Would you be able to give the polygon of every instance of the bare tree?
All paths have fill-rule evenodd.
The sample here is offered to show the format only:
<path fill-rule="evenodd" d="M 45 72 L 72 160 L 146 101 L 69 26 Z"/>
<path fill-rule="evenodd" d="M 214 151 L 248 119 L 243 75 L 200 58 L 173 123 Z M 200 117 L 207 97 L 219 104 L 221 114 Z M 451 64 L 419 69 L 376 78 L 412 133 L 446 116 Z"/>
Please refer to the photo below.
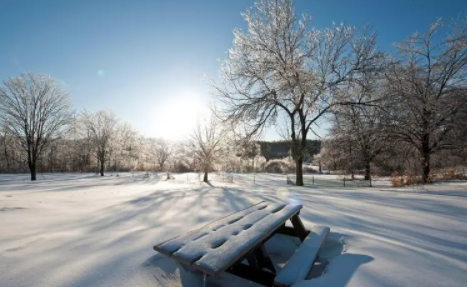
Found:
<path fill-rule="evenodd" d="M 338 104 L 355 104 L 346 98 L 336 97 L 344 93 L 335 93 L 363 71 L 373 69 L 383 55 L 375 50 L 376 38 L 374 33 L 340 25 L 322 30 L 312 29 L 311 18 L 306 15 L 299 16 L 295 14 L 292 0 L 260 0 L 253 9 L 248 9 L 243 15 L 248 25 L 247 34 L 238 29 L 234 30 L 233 48 L 229 50 L 228 57 L 223 63 L 221 69 L 222 81 L 213 84 L 216 96 L 220 103 L 218 115 L 221 119 L 235 123 L 243 122 L 249 125 L 249 135 L 260 132 L 267 126 L 276 124 L 278 118 L 286 117 L 292 145 L 292 155 L 296 163 L 296 185 L 303 185 L 303 176 L 302 167 L 307 136 L 313 125 L 326 113 Z"/>
<path fill-rule="evenodd" d="M 101 111 L 94 113 L 84 110 L 81 114 L 82 131 L 84 136 L 89 138 L 91 143 L 92 151 L 98 162 L 99 171 L 101 176 L 104 176 L 105 164 L 106 160 L 108 160 L 111 141 L 115 136 L 116 128 L 118 121 L 114 113 L 110 111 Z"/>
<path fill-rule="evenodd" d="M 14 157 L 13 157 L 12 153 L 13 145 L 13 138 L 6 128 L 4 127 L 1 134 L 0 135 L 0 155 L 2 155 L 0 162 L 0 171 L 4 172 L 6 171 L 7 172 L 11 171 L 12 162 Z"/>
<path fill-rule="evenodd" d="M 442 35 L 446 32 L 444 23 L 440 20 L 431 25 L 430 29 L 424 33 L 414 35 L 398 45 L 398 61 L 391 66 L 388 72 L 388 80 L 393 98 L 392 108 L 390 116 L 392 120 L 390 127 L 393 137 L 408 144 L 417 150 L 420 156 L 420 161 L 423 182 L 428 182 L 431 170 L 430 163 L 433 154 L 445 149 L 450 149 L 454 147 L 449 139 L 454 128 L 459 120 L 458 114 L 462 107 L 467 105 L 467 23 L 465 18 L 460 21 L 455 21 L 451 24 L 452 29 L 443 40 Z"/>
<path fill-rule="evenodd" d="M 217 123 L 212 116 L 211 119 L 203 124 L 199 122 L 188 140 L 188 150 L 197 163 L 200 171 L 204 172 L 203 182 L 208 182 L 208 174 L 213 168 L 215 163 L 220 159 L 224 149 L 225 134 L 223 134 L 218 122 Z"/>
<path fill-rule="evenodd" d="M 158 164 L 160 171 L 164 171 L 164 166 L 166 162 L 172 154 L 172 150 L 168 144 L 167 141 L 162 138 L 158 138 L 160 139 L 150 139 L 150 146 L 149 146 L 151 157 L 153 158 L 154 162 Z"/>
<path fill-rule="evenodd" d="M 110 143 L 111 143 L 109 151 L 111 151 L 112 157 L 114 161 L 114 167 L 115 171 L 119 172 L 119 167 L 125 164 L 128 166 L 135 166 L 131 164 L 131 163 L 138 158 L 140 147 L 138 133 L 130 124 L 126 123 L 122 123 L 115 126 L 114 134 Z"/>
<path fill-rule="evenodd" d="M 362 164 L 365 171 L 365 180 L 370 180 L 371 176 L 371 165 L 373 161 L 386 147 L 388 137 L 384 130 L 385 124 L 387 121 L 387 113 L 384 111 L 387 109 L 388 101 L 380 73 L 367 73 L 357 81 L 351 84 L 345 92 L 350 96 L 362 99 L 366 102 L 372 102 L 376 104 L 372 105 L 343 105 L 336 108 L 334 112 L 335 118 L 334 125 L 331 132 L 335 146 L 340 147 L 348 157 L 349 162 L 348 166 L 353 178 L 355 169 L 358 163 Z"/>
<path fill-rule="evenodd" d="M 465 105 L 459 114 L 459 120 L 453 133 L 451 141 L 455 143 L 456 148 L 454 150 L 455 154 L 456 153 L 460 156 L 463 161 L 463 165 L 467 167 L 467 127 L 465 123 L 467 122 L 467 105 Z M 467 173 L 465 175 L 467 178 Z"/>
<path fill-rule="evenodd" d="M 36 180 L 36 167 L 37 161 L 46 147 L 59 137 L 64 127 L 68 122 L 71 116 L 71 101 L 67 92 L 60 88 L 50 76 L 30 73 L 20 75 L 16 78 L 11 78 L 4 81 L 0 87 L 0 114 L 3 124 L 10 134 L 14 136 L 22 148 L 27 154 L 27 161 L 31 176 L 31 180 Z"/>

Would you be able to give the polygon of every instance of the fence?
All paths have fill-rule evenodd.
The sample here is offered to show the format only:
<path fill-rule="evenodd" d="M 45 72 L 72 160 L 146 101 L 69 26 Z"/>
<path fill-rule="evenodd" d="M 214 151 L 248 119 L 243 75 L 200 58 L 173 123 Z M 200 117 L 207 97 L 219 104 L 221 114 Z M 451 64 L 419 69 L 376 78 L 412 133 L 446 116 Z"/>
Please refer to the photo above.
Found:
<path fill-rule="evenodd" d="M 349 178 L 344 177 L 340 179 L 334 178 L 327 178 L 311 176 L 311 177 L 307 176 L 303 178 L 304 186 L 314 186 L 337 187 L 372 187 L 372 180 L 354 179 L 353 180 Z M 292 185 L 296 185 L 295 179 L 287 176 L 287 184 Z"/>
<path fill-rule="evenodd" d="M 198 173 L 170 173 L 171 179 L 175 179 L 180 181 L 191 182 L 202 182 L 204 175 L 204 173 L 200 172 Z M 209 173 L 209 180 L 212 181 L 222 182 L 233 183 L 234 181 L 234 175 L 229 173 L 221 172 L 211 172 L 213 173 Z"/>

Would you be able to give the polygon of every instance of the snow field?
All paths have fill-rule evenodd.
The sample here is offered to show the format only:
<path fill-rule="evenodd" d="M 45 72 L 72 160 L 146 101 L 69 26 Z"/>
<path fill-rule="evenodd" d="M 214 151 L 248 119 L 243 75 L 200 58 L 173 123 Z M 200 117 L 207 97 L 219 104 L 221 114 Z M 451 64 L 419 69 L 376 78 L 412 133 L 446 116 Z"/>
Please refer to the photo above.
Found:
<path fill-rule="evenodd" d="M 285 185 L 285 175 L 257 174 L 253 183 L 251 174 L 235 174 L 233 183 L 222 182 L 218 175 L 212 175 L 211 185 L 186 179 L 187 174 L 173 174 L 174 180 L 165 181 L 165 174 L 150 174 L 148 178 L 144 173 L 122 173 L 118 176 L 97 177 L 91 174 L 44 174 L 45 180 L 39 174 L 37 183 L 28 181 L 28 175 L 0 175 L 0 286 L 204 286 L 203 276 L 152 250 L 153 245 L 263 200 L 301 202 L 304 206 L 300 215 L 308 229 L 316 224 L 330 226 L 331 232 L 320 257 L 330 259 L 323 276 L 301 283 L 297 286 L 465 286 L 467 279 L 467 198 L 463 196 L 448 196 L 450 191 L 463 192 L 462 183 L 432 185 L 427 193 L 385 191 L 380 187 L 372 188 L 298 187 Z M 295 239 L 283 236 L 275 236 L 265 245 L 279 269 L 284 264 L 300 243 Z M 216 278 L 207 277 L 206 286 L 256 286 L 239 278 L 225 274 Z"/>

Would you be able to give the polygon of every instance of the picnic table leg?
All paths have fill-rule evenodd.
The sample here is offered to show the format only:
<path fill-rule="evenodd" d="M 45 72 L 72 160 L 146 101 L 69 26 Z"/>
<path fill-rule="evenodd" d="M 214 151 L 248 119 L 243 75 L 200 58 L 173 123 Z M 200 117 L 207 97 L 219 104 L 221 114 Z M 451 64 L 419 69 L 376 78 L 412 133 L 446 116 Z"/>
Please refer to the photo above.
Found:
<path fill-rule="evenodd" d="M 300 218 L 299 217 L 299 213 L 298 213 L 292 217 L 291 220 L 295 232 L 302 242 L 304 241 L 308 234 Z"/>
<path fill-rule="evenodd" d="M 238 263 L 229 268 L 229 269 L 225 271 L 231 274 L 242 278 L 259 284 L 265 286 L 273 286 L 274 280 L 276 274 L 256 268 L 251 267 L 251 266 L 240 263 Z"/>
<path fill-rule="evenodd" d="M 244 278 L 244 279 L 258 283 L 264 286 L 273 286 L 274 277 L 276 276 L 276 271 L 273 263 L 271 259 L 264 246 L 264 242 L 255 248 L 248 254 L 243 258 L 247 260 L 248 265 L 242 263 L 243 259 L 241 259 L 235 264 L 226 271 L 231 274 Z M 269 271 L 263 270 L 263 268 L 268 270 Z"/>
<path fill-rule="evenodd" d="M 270 257 L 263 244 L 261 244 L 254 252 L 255 256 L 258 260 L 260 268 L 266 268 L 274 273 L 276 273 L 276 270 L 272 261 Z"/>
<path fill-rule="evenodd" d="M 259 261 L 257 257 L 256 257 L 254 253 L 251 253 L 246 256 L 246 259 L 248 263 L 248 265 L 254 268 L 259 268 L 258 265 L 259 267 L 258 261 Z"/>

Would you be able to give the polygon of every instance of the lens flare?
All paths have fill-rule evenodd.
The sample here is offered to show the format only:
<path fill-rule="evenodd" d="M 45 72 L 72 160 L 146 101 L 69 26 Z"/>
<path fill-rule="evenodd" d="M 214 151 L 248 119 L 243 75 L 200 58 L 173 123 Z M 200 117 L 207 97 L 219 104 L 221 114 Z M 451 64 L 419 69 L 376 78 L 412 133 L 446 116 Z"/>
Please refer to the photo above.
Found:
<path fill-rule="evenodd" d="M 290 195 L 290 191 L 286 188 L 285 187 L 281 187 L 276 190 L 276 194 L 277 198 L 278 198 L 283 201 L 287 201 Z"/>
<path fill-rule="evenodd" d="M 276 194 L 277 198 L 285 202 L 287 202 L 293 204 L 301 204 L 301 200 L 299 195 L 295 193 L 288 191 L 290 190 L 284 187 L 281 187 L 276 190 Z"/>
<path fill-rule="evenodd" d="M 300 198 L 299 194 L 293 193 L 291 193 L 287 201 L 292 204 L 302 204 L 302 202 Z"/>
<path fill-rule="evenodd" d="M 105 76 L 106 73 L 105 70 L 101 69 L 99 69 L 97 73 L 98 75 L 98 76 L 102 77 Z"/>

